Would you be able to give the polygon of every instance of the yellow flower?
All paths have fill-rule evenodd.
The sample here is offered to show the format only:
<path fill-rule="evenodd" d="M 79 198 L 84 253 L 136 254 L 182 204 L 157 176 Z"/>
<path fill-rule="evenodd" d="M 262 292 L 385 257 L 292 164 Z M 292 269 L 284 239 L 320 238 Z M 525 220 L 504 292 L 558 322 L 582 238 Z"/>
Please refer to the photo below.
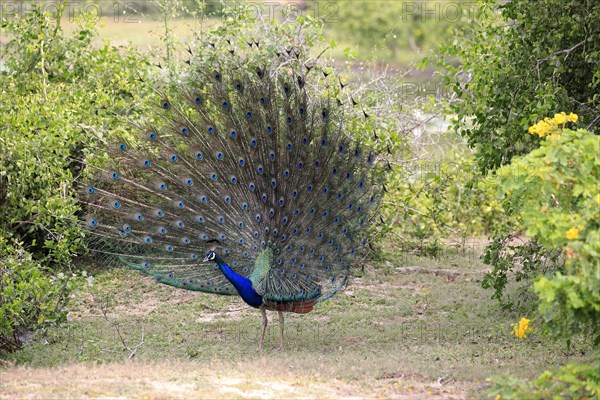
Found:
<path fill-rule="evenodd" d="M 576 228 L 572 228 L 568 230 L 566 234 L 566 238 L 569 240 L 571 240 L 579 238 L 579 230 Z"/>
<path fill-rule="evenodd" d="M 546 213 L 548 211 L 549 207 L 547 206 L 542 206 L 540 210 L 542 211 L 540 212 Z"/>
<path fill-rule="evenodd" d="M 556 124 L 559 125 L 563 124 L 567 122 L 567 117 L 564 111 L 559 114 L 555 114 L 553 119 Z"/>
<path fill-rule="evenodd" d="M 550 130 L 551 126 L 550 125 L 546 120 L 538 122 L 537 127 L 537 134 L 541 137 L 542 137 L 547 134 Z"/>
<path fill-rule="evenodd" d="M 532 329 L 529 326 L 529 324 L 530 320 L 526 318 L 521 318 L 521 319 L 518 323 L 513 325 L 513 329 L 514 335 L 518 338 L 522 339 L 526 337 L 528 332 Z"/>
<path fill-rule="evenodd" d="M 542 137 L 551 129 L 546 117 L 546 120 L 540 121 L 534 125 L 530 126 L 528 130 L 530 134 L 536 134 L 540 137 Z"/>
<path fill-rule="evenodd" d="M 553 118 L 546 117 L 542 120 L 538 121 L 537 123 L 532 125 L 528 128 L 528 132 L 533 135 L 536 134 L 540 137 L 545 137 L 548 133 L 552 133 L 552 138 L 560 139 L 560 135 L 556 131 L 563 127 L 568 122 L 576 122 L 578 119 L 578 115 L 571 112 L 568 116 L 565 112 L 555 113 Z M 545 139 L 550 140 L 550 138 L 548 137 Z"/>
<path fill-rule="evenodd" d="M 595 199 L 596 204 L 600 205 L 600 193 L 598 194 L 596 194 Z"/>

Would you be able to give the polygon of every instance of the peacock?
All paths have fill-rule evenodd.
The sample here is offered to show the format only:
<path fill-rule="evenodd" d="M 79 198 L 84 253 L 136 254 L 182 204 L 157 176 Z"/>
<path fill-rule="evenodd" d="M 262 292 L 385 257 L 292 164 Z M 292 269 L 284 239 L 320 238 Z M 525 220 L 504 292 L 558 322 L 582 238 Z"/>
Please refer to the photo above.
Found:
<path fill-rule="evenodd" d="M 276 48 L 253 56 L 260 46 L 259 42 L 250 42 L 245 52 L 230 50 L 209 61 L 199 61 L 190 49 L 186 70 L 161 88 L 156 87 L 146 117 L 131 123 L 131 131 L 108 150 L 108 162 L 83 189 L 83 201 L 86 212 L 82 222 L 90 233 L 92 250 L 117 259 L 129 267 L 154 277 L 158 282 L 183 289 L 223 295 L 235 295 L 262 313 L 262 329 L 258 347 L 262 349 L 268 322 L 266 310 L 278 312 L 281 334 L 281 349 L 284 345 L 284 312 L 308 314 L 317 303 L 331 298 L 346 285 L 354 260 L 368 248 L 367 233 L 378 212 L 384 190 L 381 160 L 369 143 L 359 141 L 347 132 L 354 120 L 370 118 L 354 99 L 344 95 L 344 84 L 327 68 L 321 67 L 300 48 Z M 228 40 L 211 47 L 227 46 Z"/>

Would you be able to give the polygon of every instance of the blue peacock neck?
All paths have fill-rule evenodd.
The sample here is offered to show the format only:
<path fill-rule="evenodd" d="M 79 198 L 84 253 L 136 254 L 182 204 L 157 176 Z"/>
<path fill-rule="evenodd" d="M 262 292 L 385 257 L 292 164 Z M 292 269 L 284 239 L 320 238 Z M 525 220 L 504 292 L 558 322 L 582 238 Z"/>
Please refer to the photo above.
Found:
<path fill-rule="evenodd" d="M 251 280 L 237 273 L 226 263 L 218 256 L 215 260 L 220 270 L 226 278 L 236 289 L 244 301 L 251 306 L 258 308 L 264 303 L 261 295 L 259 295 L 253 287 Z"/>

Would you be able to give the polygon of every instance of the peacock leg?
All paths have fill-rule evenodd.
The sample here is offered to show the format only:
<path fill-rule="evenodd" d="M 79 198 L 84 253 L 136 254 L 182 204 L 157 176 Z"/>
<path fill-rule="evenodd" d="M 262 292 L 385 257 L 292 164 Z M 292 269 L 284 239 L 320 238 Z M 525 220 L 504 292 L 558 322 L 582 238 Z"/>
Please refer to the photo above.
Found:
<path fill-rule="evenodd" d="M 263 346 L 264 339 L 268 322 L 266 311 L 262 306 L 260 309 L 261 311 L 263 324 L 262 329 L 260 341 L 259 346 L 259 350 L 262 350 Z"/>
<path fill-rule="evenodd" d="M 284 350 L 284 316 L 282 311 L 278 311 L 279 315 L 280 328 L 281 332 L 281 341 L 280 346 L 281 350 Z"/>

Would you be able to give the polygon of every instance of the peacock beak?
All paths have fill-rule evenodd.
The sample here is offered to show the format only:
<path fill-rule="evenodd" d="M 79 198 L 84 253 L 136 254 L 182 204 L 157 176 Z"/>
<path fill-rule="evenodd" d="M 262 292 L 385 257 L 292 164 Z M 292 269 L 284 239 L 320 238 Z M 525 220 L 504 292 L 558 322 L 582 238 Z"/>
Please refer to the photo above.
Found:
<path fill-rule="evenodd" d="M 210 256 L 206 256 L 203 260 L 203 262 L 207 262 L 211 261 L 209 257 Z"/>

